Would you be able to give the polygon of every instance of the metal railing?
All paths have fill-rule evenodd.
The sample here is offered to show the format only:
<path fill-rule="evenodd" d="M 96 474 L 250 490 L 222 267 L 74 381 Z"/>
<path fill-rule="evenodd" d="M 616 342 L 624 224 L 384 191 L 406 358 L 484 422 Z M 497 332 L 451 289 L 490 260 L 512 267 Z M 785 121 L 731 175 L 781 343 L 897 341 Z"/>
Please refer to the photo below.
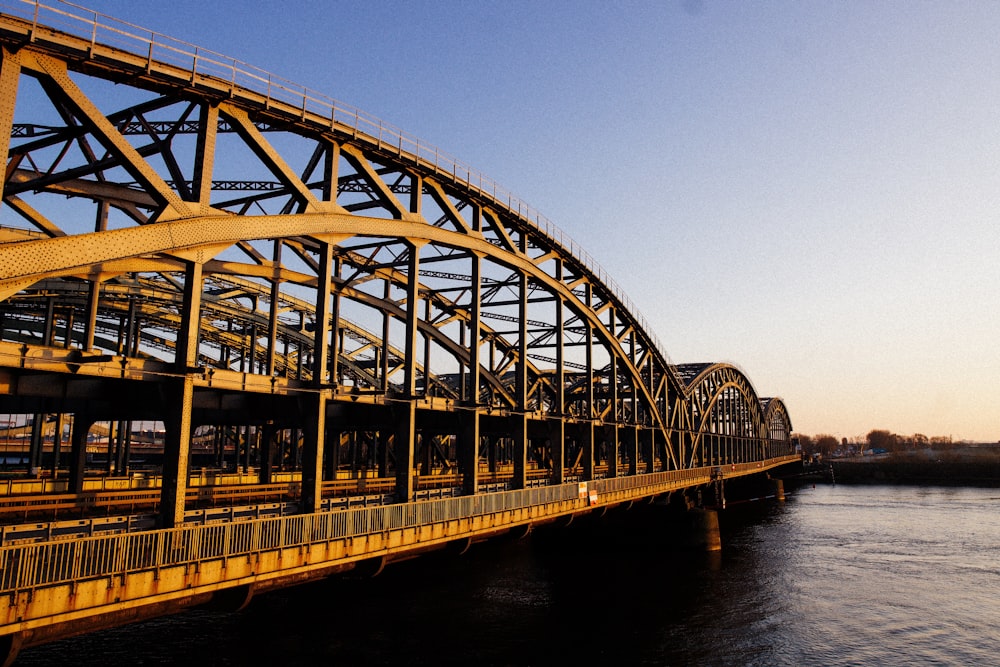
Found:
<path fill-rule="evenodd" d="M 6 547 L 0 548 L 0 594 L 13 592 L 100 576 L 124 575 L 134 572 L 252 554 L 426 525 L 578 499 L 576 485 L 561 485 L 424 502 L 189 527 Z"/>
<path fill-rule="evenodd" d="M 798 456 L 790 455 L 761 462 L 654 473 L 586 482 L 418 502 L 183 527 L 168 529 L 0 547 L 0 595 L 99 576 L 122 576 L 134 572 L 252 554 L 422 526 L 569 501 L 577 501 L 581 509 L 589 503 L 589 494 L 656 488 L 645 495 L 703 483 L 724 476 L 746 474 L 796 460 Z"/>
<path fill-rule="evenodd" d="M 100 46 L 115 48 L 146 59 L 147 69 L 159 63 L 187 70 L 193 80 L 201 75 L 226 83 L 233 89 L 246 89 L 262 95 L 265 106 L 277 103 L 296 109 L 303 118 L 310 115 L 327 119 L 331 126 L 340 126 L 367 137 L 379 148 L 392 148 L 398 154 L 447 175 L 531 225 L 574 258 L 606 287 L 668 364 L 672 363 L 661 342 L 631 299 L 595 259 L 566 233 L 536 210 L 485 175 L 437 148 L 357 108 L 244 62 L 63 0 L 0 0 L 0 14 L 7 14 L 30 22 L 32 41 L 40 28 L 54 29 L 87 41 L 91 54 Z"/>

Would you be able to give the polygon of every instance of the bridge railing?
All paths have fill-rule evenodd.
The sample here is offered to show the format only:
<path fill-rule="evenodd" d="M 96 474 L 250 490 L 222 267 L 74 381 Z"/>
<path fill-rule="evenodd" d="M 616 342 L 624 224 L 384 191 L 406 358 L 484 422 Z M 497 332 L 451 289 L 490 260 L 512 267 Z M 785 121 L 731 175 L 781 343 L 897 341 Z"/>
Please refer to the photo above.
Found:
<path fill-rule="evenodd" d="M 213 559 L 241 556 L 278 549 L 420 526 L 575 499 L 578 495 L 576 485 L 561 485 L 432 501 L 238 522 L 206 525 L 0 548 L 0 594 L 93 577 L 147 570 Z"/>
<path fill-rule="evenodd" d="M 52 28 L 87 41 L 92 55 L 99 47 L 112 47 L 146 59 L 146 67 L 151 70 L 159 62 L 189 71 L 192 81 L 201 76 L 225 82 L 233 88 L 247 89 L 263 95 L 265 106 L 279 104 L 300 111 L 303 118 L 307 115 L 328 119 L 332 126 L 340 126 L 366 136 L 379 147 L 394 149 L 397 153 L 452 177 L 538 229 L 578 261 L 599 280 L 624 307 L 666 362 L 671 363 L 666 350 L 644 317 L 624 291 L 593 257 L 566 233 L 536 210 L 488 177 L 437 148 L 355 107 L 244 62 L 63 0 L 44 2 L 40 0 L 0 0 L 0 12 L 30 21 L 32 41 L 39 27 Z"/>
<path fill-rule="evenodd" d="M 587 492 L 594 491 L 600 494 L 645 487 L 657 487 L 657 491 L 701 484 L 717 476 L 752 473 L 793 460 L 792 455 L 763 462 L 655 473 L 585 482 L 582 494 L 580 484 L 568 484 L 429 501 L 205 525 L 4 547 L 0 548 L 0 595 L 99 576 L 122 575 L 134 572 L 220 559 L 434 524 L 550 504 L 577 501 L 581 509 L 589 503 Z"/>

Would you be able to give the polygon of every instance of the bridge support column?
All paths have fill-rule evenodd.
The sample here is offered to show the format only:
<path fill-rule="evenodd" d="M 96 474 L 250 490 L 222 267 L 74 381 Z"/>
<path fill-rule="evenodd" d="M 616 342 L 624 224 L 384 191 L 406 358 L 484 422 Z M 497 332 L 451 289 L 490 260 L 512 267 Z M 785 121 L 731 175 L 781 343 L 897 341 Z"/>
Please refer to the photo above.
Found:
<path fill-rule="evenodd" d="M 160 522 L 162 527 L 170 528 L 183 524 L 189 471 L 194 383 L 192 372 L 197 372 L 201 301 L 203 286 L 203 266 L 197 262 L 188 262 L 185 267 L 185 273 L 180 325 L 177 331 L 174 367 L 182 376 L 178 379 L 170 379 L 164 383 L 165 429 L 163 476 L 161 491 Z"/>
<path fill-rule="evenodd" d="M 464 495 L 473 495 L 477 493 L 479 482 L 479 467 L 478 463 L 479 457 L 480 435 L 479 413 L 473 409 L 460 417 L 461 424 L 457 447 L 458 467 L 462 480 L 462 491 Z"/>
<path fill-rule="evenodd" d="M 47 415 L 43 414 L 33 414 L 28 463 L 28 468 L 29 474 L 33 477 L 37 477 L 40 469 L 40 462 L 42 458 L 44 438 L 44 426 Z"/>
<path fill-rule="evenodd" d="M 274 465 L 273 458 L 274 442 L 277 430 L 273 422 L 269 421 L 260 428 L 258 479 L 258 483 L 263 484 L 270 484 L 272 480 Z"/>
<path fill-rule="evenodd" d="M 52 454 L 51 471 L 53 480 L 58 477 L 59 471 L 62 445 L 62 441 L 65 415 L 61 412 L 56 414 L 54 433 Z"/>
<path fill-rule="evenodd" d="M 645 464 L 643 472 L 648 473 L 653 473 L 655 469 L 653 434 L 651 430 L 639 427 L 638 438 L 640 442 L 640 446 Z"/>
<path fill-rule="evenodd" d="M 618 427 L 617 424 L 605 426 L 604 432 L 606 440 L 607 462 L 607 477 L 611 478 L 619 476 L 619 466 L 620 448 Z"/>
<path fill-rule="evenodd" d="M 392 441 L 392 435 L 387 429 L 381 429 L 373 436 L 374 440 L 373 444 L 375 448 L 374 458 L 375 457 L 374 465 L 377 477 L 385 477 L 389 475 L 390 459 L 390 448 Z M 366 461 L 362 461 L 357 465 L 362 469 L 367 470 L 368 466 Z M 359 455 L 356 453 L 360 448 L 355 439 L 355 459 L 357 460 Z"/>
<path fill-rule="evenodd" d="M 186 492 L 189 474 L 189 460 L 192 429 L 192 409 L 194 389 L 194 381 L 192 376 L 186 375 L 182 378 L 169 381 L 166 386 L 168 394 L 165 398 L 166 412 L 164 421 L 165 431 L 163 474 L 161 493 L 160 523 L 163 528 L 171 528 L 180 525 L 184 520 Z"/>
<path fill-rule="evenodd" d="M 68 491 L 72 493 L 79 493 L 83 491 L 87 453 L 87 438 L 90 428 L 95 422 L 93 417 L 84 413 L 76 413 L 74 417 L 71 434 L 71 451 L 69 471 Z"/>
<path fill-rule="evenodd" d="M 522 489 L 527 487 L 527 454 L 529 441 L 528 436 L 528 418 L 524 413 L 511 417 L 511 431 L 514 445 L 513 458 L 513 465 L 514 469 L 511 485 L 512 489 Z"/>
<path fill-rule="evenodd" d="M 587 422 L 582 425 L 581 432 L 582 444 L 582 467 L 584 480 L 594 480 L 594 443 L 595 439 L 594 426 L 593 422 Z"/>
<path fill-rule="evenodd" d="M 774 485 L 775 491 L 775 496 L 778 501 L 782 502 L 786 500 L 785 495 L 783 481 L 782 479 L 773 479 L 772 481 Z"/>
<path fill-rule="evenodd" d="M 552 465 L 552 484 L 563 484 L 565 481 L 565 423 L 561 418 L 549 419 L 549 428 L 550 450 Z"/>
<path fill-rule="evenodd" d="M 326 431 L 326 395 L 321 392 L 307 396 L 302 401 L 303 407 L 304 437 L 302 457 L 302 478 L 301 513 L 312 513 L 320 511 L 322 505 L 323 461 Z"/>
<path fill-rule="evenodd" d="M 719 526 L 718 515 L 717 511 L 700 508 L 688 509 L 690 534 L 688 540 L 688 546 L 709 551 L 720 551 L 722 547 Z"/>
<path fill-rule="evenodd" d="M 639 440 L 638 427 L 633 425 L 627 427 L 628 438 L 627 443 L 629 461 L 628 474 L 633 476 L 638 474 Z"/>
<path fill-rule="evenodd" d="M 395 406 L 393 410 L 395 424 L 394 435 L 395 470 L 396 484 L 396 503 L 409 502 L 414 498 L 414 462 L 416 431 L 416 401 L 408 400 L 404 404 Z"/>

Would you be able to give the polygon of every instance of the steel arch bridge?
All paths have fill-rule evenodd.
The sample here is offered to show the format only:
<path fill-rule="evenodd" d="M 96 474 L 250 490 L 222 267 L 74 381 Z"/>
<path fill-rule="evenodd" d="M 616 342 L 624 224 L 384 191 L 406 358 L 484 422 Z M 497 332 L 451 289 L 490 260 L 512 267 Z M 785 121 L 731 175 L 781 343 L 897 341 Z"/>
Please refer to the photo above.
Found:
<path fill-rule="evenodd" d="M 163 526 L 182 524 L 191 451 L 210 438 L 221 466 L 257 470 L 262 483 L 287 470 L 301 473 L 303 511 L 317 510 L 324 482 L 346 474 L 394 478 L 394 500 L 408 502 L 427 479 L 453 479 L 466 495 L 501 479 L 507 488 L 767 461 L 790 454 L 791 421 L 781 399 L 759 397 L 744 372 L 730 364 L 673 364 L 630 300 L 581 248 L 533 210 L 458 161 L 361 112 L 234 60 L 70 5 L 5 0 L 0 7 L 0 151 L 6 165 L 0 215 L 0 413 L 31 427 L 28 469 L 40 467 L 47 428 L 53 433 L 54 469 L 62 446 L 72 489 L 82 489 L 97 433 L 107 435 L 107 473 L 128 470 L 134 423 L 163 422 Z"/>

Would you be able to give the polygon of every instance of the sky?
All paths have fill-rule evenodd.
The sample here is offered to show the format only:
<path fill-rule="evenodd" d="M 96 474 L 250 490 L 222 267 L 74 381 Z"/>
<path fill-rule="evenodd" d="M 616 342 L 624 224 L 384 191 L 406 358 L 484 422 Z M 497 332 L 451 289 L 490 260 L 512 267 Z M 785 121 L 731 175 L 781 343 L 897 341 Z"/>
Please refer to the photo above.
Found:
<path fill-rule="evenodd" d="M 1000 3 L 984 0 L 871 2 L 664 0 L 658 2 L 413 0 L 296 2 L 248 0 L 155 0 L 79 0 L 87 7 L 255 65 L 377 116 L 492 178 L 560 227 L 593 256 L 639 307 L 674 363 L 725 361 L 743 368 L 761 396 L 781 396 L 798 433 L 857 438 L 874 429 L 985 442 L 1000 441 L 1000 39 Z"/>

